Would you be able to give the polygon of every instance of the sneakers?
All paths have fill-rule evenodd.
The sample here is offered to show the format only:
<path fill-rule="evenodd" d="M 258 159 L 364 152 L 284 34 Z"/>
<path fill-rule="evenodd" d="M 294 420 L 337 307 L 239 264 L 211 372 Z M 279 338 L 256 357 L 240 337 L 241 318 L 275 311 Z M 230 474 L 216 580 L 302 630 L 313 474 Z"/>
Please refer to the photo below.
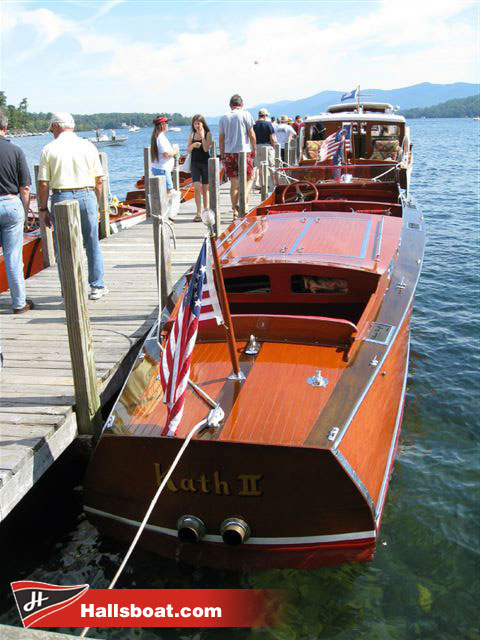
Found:
<path fill-rule="evenodd" d="M 21 314 L 29 311 L 30 310 L 34 309 L 35 306 L 32 300 L 27 298 L 24 307 L 17 309 L 13 309 L 13 313 L 16 314 Z"/>
<path fill-rule="evenodd" d="M 109 293 L 109 291 L 107 287 L 100 288 L 96 288 L 92 287 L 89 295 L 89 299 L 92 300 L 97 300 L 103 297 Z"/>

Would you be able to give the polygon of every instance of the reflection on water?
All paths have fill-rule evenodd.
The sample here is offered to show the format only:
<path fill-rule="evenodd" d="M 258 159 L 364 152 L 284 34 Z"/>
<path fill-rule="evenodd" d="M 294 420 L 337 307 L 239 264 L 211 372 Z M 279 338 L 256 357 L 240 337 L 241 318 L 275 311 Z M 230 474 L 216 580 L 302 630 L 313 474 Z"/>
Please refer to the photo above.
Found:
<path fill-rule="evenodd" d="M 260 587 L 286 588 L 291 593 L 288 628 L 275 630 L 103 629 L 90 635 L 110 639 L 165 639 L 206 640 L 210 638 L 301 640 L 325 639 L 346 640 L 478 640 L 480 634 L 477 607 L 479 596 L 478 476 L 479 466 L 477 429 L 480 352 L 478 346 L 479 263 L 478 258 L 478 184 L 472 178 L 478 168 L 479 123 L 468 119 L 459 120 L 420 120 L 410 122 L 415 154 L 413 190 L 426 216 L 428 237 L 426 254 L 413 317 L 411 362 L 403 431 L 375 559 L 371 564 L 346 566 L 311 571 L 277 570 L 254 574 L 187 568 L 137 549 L 122 576 L 119 587 L 187 588 Z M 13 512 L 2 529 L 2 553 L 0 622 L 19 626 L 18 615 L 9 592 L 8 581 L 28 578 L 63 584 L 89 583 L 93 587 L 107 587 L 126 550 L 125 546 L 100 538 L 81 512 L 81 469 L 73 466 L 68 452 L 19 508 Z M 108 148 L 113 193 L 121 198 L 143 171 L 143 147 L 148 145 L 149 129 L 130 136 L 125 148 Z M 32 165 L 46 137 L 21 139 Z M 187 129 L 170 138 L 184 148 Z"/>

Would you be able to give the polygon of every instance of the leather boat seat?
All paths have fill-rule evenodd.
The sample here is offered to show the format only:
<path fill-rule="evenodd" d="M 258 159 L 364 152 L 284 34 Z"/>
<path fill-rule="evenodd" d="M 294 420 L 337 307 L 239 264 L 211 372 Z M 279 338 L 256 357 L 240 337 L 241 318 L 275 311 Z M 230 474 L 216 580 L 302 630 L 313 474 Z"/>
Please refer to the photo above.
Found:
<path fill-rule="evenodd" d="M 400 151 L 400 146 L 398 140 L 377 140 L 374 142 L 373 151 L 372 155 L 370 156 L 370 160 L 393 160 L 395 161 L 399 159 Z"/>
<path fill-rule="evenodd" d="M 317 160 L 320 149 L 323 144 L 324 140 L 307 140 L 305 144 L 305 148 L 304 157 L 305 160 Z"/>

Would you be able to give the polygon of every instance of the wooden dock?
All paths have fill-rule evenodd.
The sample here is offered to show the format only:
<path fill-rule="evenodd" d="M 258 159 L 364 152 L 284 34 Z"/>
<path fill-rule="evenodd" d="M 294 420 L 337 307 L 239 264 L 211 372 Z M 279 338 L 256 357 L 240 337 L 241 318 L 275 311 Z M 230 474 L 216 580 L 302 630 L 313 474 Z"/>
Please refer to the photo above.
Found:
<path fill-rule="evenodd" d="M 75 401 L 65 314 L 56 267 L 50 267 L 27 280 L 27 295 L 35 301 L 35 309 L 23 315 L 12 315 L 9 291 L 0 295 L 0 337 L 5 366 L 0 374 L 0 523 L 40 477 L 78 435 L 74 405 Z M 103 240 L 101 246 L 105 262 L 106 280 L 110 293 L 103 299 L 88 302 L 96 363 L 97 383 L 102 405 L 112 398 L 120 386 L 119 368 L 131 350 L 157 319 L 158 305 L 152 225 L 148 220 Z M 195 262 L 206 230 L 204 224 L 192 222 L 195 208 L 193 200 L 182 205 L 174 225 L 177 248 L 172 250 L 172 270 L 174 283 Z M 220 205 L 223 229 L 232 221 L 228 183 L 220 188 Z M 250 208 L 261 200 L 256 191 L 250 198 Z"/>

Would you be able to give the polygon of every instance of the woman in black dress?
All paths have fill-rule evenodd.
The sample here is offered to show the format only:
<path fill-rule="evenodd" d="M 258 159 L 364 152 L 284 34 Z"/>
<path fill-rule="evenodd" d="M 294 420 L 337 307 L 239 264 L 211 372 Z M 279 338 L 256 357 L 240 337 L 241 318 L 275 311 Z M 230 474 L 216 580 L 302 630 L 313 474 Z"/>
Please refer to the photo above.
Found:
<path fill-rule="evenodd" d="M 197 211 L 194 221 L 201 221 L 200 215 L 202 208 L 202 195 L 203 197 L 203 208 L 209 208 L 209 190 L 208 169 L 209 149 L 212 138 L 209 128 L 203 116 L 197 113 L 192 119 L 192 130 L 189 135 L 187 152 L 191 154 L 191 172 L 195 193 L 195 200 Z"/>

